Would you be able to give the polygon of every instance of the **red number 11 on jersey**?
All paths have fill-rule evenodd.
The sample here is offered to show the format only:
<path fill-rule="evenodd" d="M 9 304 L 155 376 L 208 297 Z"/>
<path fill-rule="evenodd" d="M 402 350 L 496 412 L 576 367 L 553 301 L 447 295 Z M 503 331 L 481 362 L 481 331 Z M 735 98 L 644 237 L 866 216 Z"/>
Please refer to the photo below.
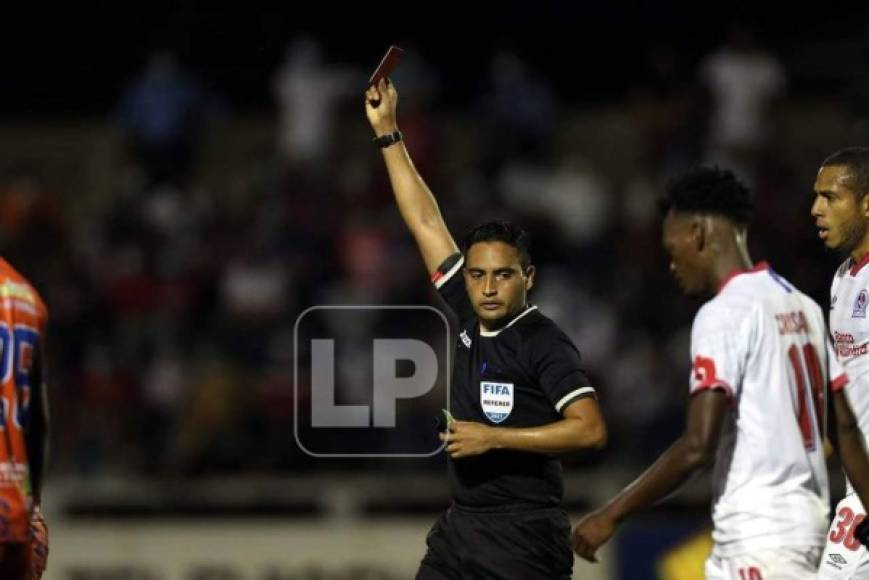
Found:
<path fill-rule="evenodd" d="M 809 395 L 813 399 L 817 424 L 820 430 L 823 411 L 824 393 L 824 380 L 818 355 L 816 350 L 812 344 L 807 344 L 802 347 L 802 358 L 798 346 L 793 344 L 788 351 L 788 356 L 792 365 L 797 385 L 798 407 L 797 417 L 806 449 L 814 450 L 817 444 L 812 426 L 812 418 L 809 411 Z M 811 396 L 807 391 L 807 385 L 811 392 Z"/>

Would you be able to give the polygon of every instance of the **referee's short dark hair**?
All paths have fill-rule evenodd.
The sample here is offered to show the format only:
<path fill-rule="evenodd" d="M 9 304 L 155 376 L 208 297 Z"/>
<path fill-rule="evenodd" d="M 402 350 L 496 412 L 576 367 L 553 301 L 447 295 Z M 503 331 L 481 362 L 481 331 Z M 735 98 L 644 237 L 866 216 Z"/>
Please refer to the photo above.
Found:
<path fill-rule="evenodd" d="M 493 221 L 476 226 L 466 235 L 462 248 L 462 252 L 465 256 L 471 246 L 480 242 L 493 242 L 498 241 L 503 242 L 516 248 L 519 254 L 519 262 L 524 272 L 531 265 L 530 254 L 530 238 L 527 232 L 518 225 L 504 221 Z"/>
<path fill-rule="evenodd" d="M 667 186 L 665 196 L 659 200 L 659 206 L 664 215 L 671 210 L 681 213 L 695 213 L 725 217 L 740 225 L 747 225 L 753 214 L 754 204 L 750 190 L 730 171 L 714 167 L 696 167 L 670 181 Z"/>
<path fill-rule="evenodd" d="M 849 147 L 840 150 L 834 153 L 824 160 L 821 167 L 843 166 L 849 170 L 848 186 L 853 192 L 858 200 L 865 196 L 869 191 L 869 148 L 865 147 Z"/>

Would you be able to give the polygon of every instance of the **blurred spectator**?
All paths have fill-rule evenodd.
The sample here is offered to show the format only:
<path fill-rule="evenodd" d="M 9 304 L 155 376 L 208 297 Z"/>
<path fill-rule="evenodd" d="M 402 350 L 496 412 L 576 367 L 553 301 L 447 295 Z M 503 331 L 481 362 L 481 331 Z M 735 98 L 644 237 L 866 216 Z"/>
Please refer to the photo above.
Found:
<path fill-rule="evenodd" d="M 770 133 L 773 108 L 778 99 L 784 95 L 786 87 L 786 75 L 783 67 L 775 56 L 758 45 L 751 29 L 741 24 L 735 24 L 731 29 L 727 43 L 704 60 L 700 67 L 700 81 L 711 99 L 711 107 L 708 131 L 708 160 L 742 170 L 743 175 L 750 174 L 757 155 L 763 148 Z"/>
<path fill-rule="evenodd" d="M 340 99 L 355 96 L 363 82 L 359 76 L 352 71 L 325 65 L 318 42 L 309 36 L 295 40 L 288 48 L 285 61 L 273 78 L 273 91 L 278 110 L 278 148 L 284 160 L 291 165 L 318 164 L 324 161 L 331 149 L 336 105 Z"/>
<path fill-rule="evenodd" d="M 246 321 L 268 319 L 278 314 L 284 307 L 289 297 L 290 280 L 284 263 L 281 259 L 248 254 L 232 260 L 225 267 L 221 284 L 223 306 L 226 312 L 240 321 Z"/>
<path fill-rule="evenodd" d="M 162 51 L 152 54 L 140 76 L 133 81 L 125 91 L 118 107 L 117 116 L 119 125 L 125 133 L 135 160 L 142 165 L 149 183 L 158 184 L 169 182 L 185 183 L 194 165 L 207 118 L 222 109 L 218 98 L 182 69 L 175 56 L 169 52 Z"/>
<path fill-rule="evenodd" d="M 858 52 L 854 56 L 854 64 L 849 69 L 849 87 L 847 93 L 847 110 L 849 114 L 850 143 L 865 143 L 869 138 L 869 113 L 867 113 L 867 103 L 869 103 L 869 24 L 864 29 Z"/>
<path fill-rule="evenodd" d="M 143 450 L 143 470 L 150 474 L 160 474 L 167 466 L 167 450 L 171 441 L 171 436 L 177 428 L 178 414 L 188 396 L 186 379 L 188 371 L 185 367 L 185 362 L 178 351 L 167 344 L 163 344 L 145 369 L 143 379 L 143 403 L 141 411 L 142 432 L 139 436 L 148 444 Z"/>
<path fill-rule="evenodd" d="M 204 345 L 194 361 L 188 397 L 179 411 L 184 420 L 180 421 L 177 433 L 169 448 L 171 472 L 176 474 L 197 475 L 216 473 L 236 472 L 244 466 L 246 457 L 256 457 L 255 442 L 250 438 L 249 422 L 254 419 L 248 412 L 248 402 L 257 394 L 245 386 L 257 375 L 240 376 L 228 365 L 218 351 Z"/>
<path fill-rule="evenodd" d="M 645 134 L 645 149 L 642 161 L 653 176 L 674 174 L 697 162 L 697 144 L 702 140 L 703 120 L 699 116 L 695 89 L 681 74 L 684 59 L 675 46 L 668 44 L 657 44 L 645 52 L 645 65 L 640 76 L 641 80 L 633 89 L 629 103 Z"/>
<path fill-rule="evenodd" d="M 496 170 L 507 157 L 518 155 L 537 155 L 546 150 L 545 144 L 554 127 L 557 111 L 555 98 L 548 84 L 528 69 L 526 64 L 517 55 L 505 52 L 495 56 L 490 66 L 488 84 L 484 89 L 479 106 L 486 136 L 484 150 L 488 158 L 485 170 Z"/>
<path fill-rule="evenodd" d="M 574 154 L 566 154 L 560 159 L 556 168 L 550 175 L 538 201 L 545 207 L 569 244 L 577 248 L 593 247 L 598 244 L 609 226 L 611 218 L 610 214 L 612 198 L 611 187 L 587 160 Z"/>
<path fill-rule="evenodd" d="M 0 179 L 0 246 L 5 257 L 15 263 L 40 262 L 47 264 L 55 264 L 60 261 L 56 249 L 65 239 L 68 233 L 63 214 L 63 209 L 58 202 L 57 197 L 47 186 L 37 167 L 19 167 L 13 171 L 7 179 Z M 39 283 L 49 272 L 42 272 L 30 278 Z"/>
<path fill-rule="evenodd" d="M 571 265 L 581 265 L 584 270 L 592 270 L 597 260 L 604 260 L 603 236 L 609 228 L 612 197 L 610 187 L 589 162 L 580 156 L 566 152 L 558 161 L 557 167 L 551 169 L 531 164 L 511 162 L 505 165 L 499 180 L 500 190 L 507 205 L 514 210 L 542 214 L 548 222 L 557 228 L 558 239 L 570 249 Z"/>

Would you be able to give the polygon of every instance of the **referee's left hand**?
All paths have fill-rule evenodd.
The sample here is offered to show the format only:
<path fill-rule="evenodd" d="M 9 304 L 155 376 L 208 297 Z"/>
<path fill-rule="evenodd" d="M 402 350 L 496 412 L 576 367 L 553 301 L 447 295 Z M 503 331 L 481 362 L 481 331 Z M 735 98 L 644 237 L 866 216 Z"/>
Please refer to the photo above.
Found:
<path fill-rule="evenodd" d="M 439 439 L 447 443 L 446 450 L 453 459 L 457 459 L 485 453 L 494 447 L 495 428 L 480 423 L 456 420 L 451 422 L 449 426 L 449 431 L 440 433 Z"/>

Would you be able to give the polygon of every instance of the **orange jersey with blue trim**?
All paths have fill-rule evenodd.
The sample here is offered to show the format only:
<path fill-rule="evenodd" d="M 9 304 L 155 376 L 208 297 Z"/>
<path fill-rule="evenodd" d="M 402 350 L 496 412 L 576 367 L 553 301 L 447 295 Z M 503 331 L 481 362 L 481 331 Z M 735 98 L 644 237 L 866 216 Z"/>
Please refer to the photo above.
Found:
<path fill-rule="evenodd" d="M 25 436 L 33 390 L 41 388 L 40 384 L 32 384 L 32 380 L 42 374 L 36 369 L 37 352 L 42 352 L 48 312 L 42 299 L 32 285 L 7 262 L 0 257 L 0 542 L 27 542 L 32 504 L 27 447 Z"/>

